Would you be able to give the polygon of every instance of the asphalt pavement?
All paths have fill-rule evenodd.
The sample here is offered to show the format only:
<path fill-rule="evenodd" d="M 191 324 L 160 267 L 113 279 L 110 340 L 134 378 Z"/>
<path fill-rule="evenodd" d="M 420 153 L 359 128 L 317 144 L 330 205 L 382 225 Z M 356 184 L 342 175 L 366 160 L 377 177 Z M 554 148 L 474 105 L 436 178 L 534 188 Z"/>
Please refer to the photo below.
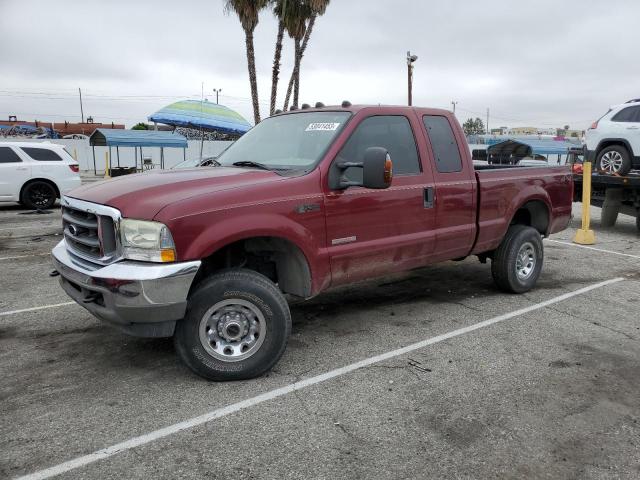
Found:
<path fill-rule="evenodd" d="M 213 384 L 196 376 L 179 363 L 170 339 L 131 339 L 103 325 L 67 297 L 52 276 L 48 252 L 61 239 L 60 211 L 33 215 L 17 207 L 0 208 L 0 478 L 43 478 L 57 473 L 62 478 L 209 478 L 214 479 L 335 478 L 640 478 L 640 238 L 632 218 L 621 216 L 615 229 L 604 230 L 599 227 L 599 209 L 593 209 L 598 244 L 587 250 L 570 243 L 576 226 L 545 241 L 545 264 L 537 289 L 523 295 L 502 294 L 492 283 L 489 267 L 472 258 L 334 290 L 292 307 L 293 331 L 285 356 L 268 375 L 249 381 Z"/>

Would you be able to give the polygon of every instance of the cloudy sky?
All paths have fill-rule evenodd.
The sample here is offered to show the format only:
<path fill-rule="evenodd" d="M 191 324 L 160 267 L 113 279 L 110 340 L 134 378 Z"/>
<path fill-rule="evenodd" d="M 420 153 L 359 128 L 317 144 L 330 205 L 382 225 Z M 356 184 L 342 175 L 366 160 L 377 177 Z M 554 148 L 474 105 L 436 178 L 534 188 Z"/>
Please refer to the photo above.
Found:
<path fill-rule="evenodd" d="M 406 100 L 406 50 L 419 55 L 415 70 L 414 99 L 415 105 L 451 108 L 451 100 L 457 101 L 457 117 L 462 121 L 471 116 L 485 117 L 487 108 L 491 109 L 490 126 L 586 127 L 611 105 L 640 97 L 640 1 L 636 0 L 437 0 L 332 0 L 325 16 L 319 19 L 302 65 L 301 102 L 338 103 L 346 98 L 355 103 L 403 104 Z M 221 102 L 252 120 L 243 32 L 235 16 L 224 14 L 223 0 L 125 0 L 46 1 L 0 0 L 0 119 L 12 114 L 26 120 L 80 121 L 77 88 L 82 87 L 85 115 L 92 115 L 96 121 L 113 121 L 134 124 L 168 103 L 185 98 L 199 98 L 203 81 L 206 98 L 213 99 L 212 88 L 222 88 Z M 265 11 L 256 30 L 256 51 L 262 112 L 267 112 L 276 24 L 271 12 Z M 283 84 L 288 80 L 293 52 L 289 41 L 284 51 Z"/>

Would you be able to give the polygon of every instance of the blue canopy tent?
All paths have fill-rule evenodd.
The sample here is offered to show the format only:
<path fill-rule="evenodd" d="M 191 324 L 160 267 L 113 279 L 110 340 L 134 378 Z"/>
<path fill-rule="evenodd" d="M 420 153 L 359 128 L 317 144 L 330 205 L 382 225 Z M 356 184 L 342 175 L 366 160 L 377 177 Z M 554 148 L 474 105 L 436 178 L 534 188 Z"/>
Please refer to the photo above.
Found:
<path fill-rule="evenodd" d="M 572 142 L 562 140 L 546 139 L 509 139 L 490 145 L 487 149 L 487 156 L 490 163 L 517 163 L 520 159 L 537 155 L 547 156 L 557 154 L 559 159 L 561 155 L 567 155 L 570 148 L 574 148 L 576 144 Z"/>
<path fill-rule="evenodd" d="M 95 146 L 105 146 L 109 147 L 109 155 L 111 159 L 111 147 L 115 146 L 117 153 L 117 163 L 120 168 L 119 150 L 119 146 L 128 147 L 133 147 L 135 150 L 135 167 L 137 171 L 137 149 L 140 148 L 141 169 L 143 168 L 142 159 L 142 147 L 159 147 L 161 154 L 161 168 L 164 168 L 164 147 L 175 148 L 183 148 L 183 153 L 188 146 L 186 137 L 172 132 L 160 131 L 138 130 L 110 129 L 96 129 L 90 137 L 89 142 L 93 149 L 94 173 L 96 173 Z M 186 152 L 182 155 L 186 157 Z"/>

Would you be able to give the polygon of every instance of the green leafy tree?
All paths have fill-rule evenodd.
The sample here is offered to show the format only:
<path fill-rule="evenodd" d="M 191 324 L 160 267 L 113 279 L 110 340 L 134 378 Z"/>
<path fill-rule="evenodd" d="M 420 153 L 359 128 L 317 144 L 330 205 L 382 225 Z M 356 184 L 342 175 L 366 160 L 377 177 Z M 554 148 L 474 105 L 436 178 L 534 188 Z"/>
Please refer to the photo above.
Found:
<path fill-rule="evenodd" d="M 478 135 L 485 134 L 485 127 L 483 122 L 481 118 L 476 117 L 475 119 L 470 118 L 466 120 L 463 124 L 463 128 L 465 135 Z"/>
<path fill-rule="evenodd" d="M 142 122 L 140 122 L 131 128 L 133 130 L 149 130 L 149 125 Z"/>

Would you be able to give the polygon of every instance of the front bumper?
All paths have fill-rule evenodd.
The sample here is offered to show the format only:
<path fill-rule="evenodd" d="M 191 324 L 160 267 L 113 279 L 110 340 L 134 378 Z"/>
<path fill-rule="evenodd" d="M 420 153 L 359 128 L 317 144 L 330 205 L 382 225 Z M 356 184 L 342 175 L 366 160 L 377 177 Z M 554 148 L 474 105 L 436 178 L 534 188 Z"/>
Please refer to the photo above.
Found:
<path fill-rule="evenodd" d="M 176 321 L 184 317 L 186 310 L 188 293 L 201 262 L 195 261 L 165 264 L 156 264 L 132 261 L 122 261 L 92 270 L 88 268 L 86 262 L 77 261 L 68 253 L 64 239 L 52 250 L 52 258 L 55 269 L 60 273 L 60 285 L 70 297 L 98 318 L 131 335 L 147 337 L 164 337 L 173 335 Z"/>

